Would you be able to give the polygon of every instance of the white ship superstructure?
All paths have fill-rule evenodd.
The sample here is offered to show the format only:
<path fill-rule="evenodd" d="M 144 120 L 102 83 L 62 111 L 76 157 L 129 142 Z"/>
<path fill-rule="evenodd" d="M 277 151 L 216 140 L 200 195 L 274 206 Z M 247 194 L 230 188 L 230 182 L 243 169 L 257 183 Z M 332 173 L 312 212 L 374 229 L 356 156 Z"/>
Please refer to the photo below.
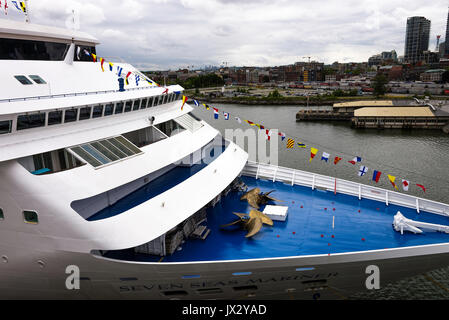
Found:
<path fill-rule="evenodd" d="M 366 266 L 376 264 L 382 271 L 382 281 L 389 281 L 448 264 L 448 237 L 443 233 L 419 235 L 399 233 L 392 228 L 393 214 L 397 206 L 408 219 L 421 219 L 433 224 L 443 224 L 449 213 L 447 205 L 343 181 L 333 190 L 334 178 L 318 176 L 295 170 L 248 163 L 248 154 L 231 141 L 224 140 L 218 131 L 192 114 L 192 107 L 182 102 L 184 88 L 177 86 L 158 87 L 146 81 L 130 81 L 121 91 L 116 66 L 146 77 L 131 65 L 110 59 L 114 64 L 113 71 L 106 63 L 103 70 L 91 60 L 99 41 L 81 32 L 8 21 L 0 21 L 0 234 L 0 298 L 252 298 L 316 298 L 323 297 L 340 298 L 345 294 L 365 288 Z M 254 239 L 245 239 L 242 234 L 224 231 L 219 227 L 231 218 L 233 211 L 249 211 L 248 204 L 240 201 L 241 178 L 248 187 L 258 187 L 265 191 L 276 189 L 289 211 L 288 218 L 262 230 Z M 80 290 L 69 290 L 66 286 L 67 266 L 76 266 L 80 271 Z M 382 217 L 371 208 L 382 207 Z M 329 212 L 322 211 L 323 206 L 329 206 Z"/>

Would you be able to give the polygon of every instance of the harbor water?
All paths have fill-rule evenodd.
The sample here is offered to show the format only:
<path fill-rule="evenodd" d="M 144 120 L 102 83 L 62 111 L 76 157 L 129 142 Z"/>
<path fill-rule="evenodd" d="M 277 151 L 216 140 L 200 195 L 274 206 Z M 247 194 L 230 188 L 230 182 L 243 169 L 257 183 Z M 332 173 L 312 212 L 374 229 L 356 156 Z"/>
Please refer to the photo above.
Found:
<path fill-rule="evenodd" d="M 367 129 L 352 129 L 349 122 L 296 122 L 296 114 L 301 106 L 255 106 L 224 104 L 213 104 L 220 111 L 219 120 L 214 120 L 213 109 L 207 110 L 203 106 L 195 108 L 194 114 L 212 125 L 224 134 L 226 129 L 258 129 L 243 122 L 244 119 L 263 125 L 268 129 L 277 129 L 298 142 L 306 144 L 307 148 L 298 148 L 295 142 L 294 149 L 286 149 L 286 140 L 278 139 L 278 165 L 323 174 L 395 191 L 387 177 L 389 175 L 396 177 L 396 184 L 401 192 L 449 204 L 449 136 L 440 130 L 394 129 L 387 130 Z M 346 298 L 365 299 L 449 299 L 449 265 L 448 268 L 437 270 L 392 284 L 387 285 L 378 290 Z M 373 170 L 383 172 L 378 183 L 372 180 Z M 363 162 L 353 165 L 347 162 L 357 156 L 361 157 Z M 366 166 L 369 171 L 363 176 L 357 175 L 361 165 Z M 402 179 L 410 181 L 410 186 L 408 192 L 402 189 Z M 316 157 L 310 162 L 310 147 L 318 149 Z M 328 163 L 321 159 L 322 152 L 330 154 Z M 336 165 L 332 162 L 336 155 L 343 159 Z M 229 120 L 224 120 L 223 111 L 230 114 Z M 425 186 L 425 193 L 416 183 Z M 235 117 L 242 119 L 241 125 L 236 121 Z"/>

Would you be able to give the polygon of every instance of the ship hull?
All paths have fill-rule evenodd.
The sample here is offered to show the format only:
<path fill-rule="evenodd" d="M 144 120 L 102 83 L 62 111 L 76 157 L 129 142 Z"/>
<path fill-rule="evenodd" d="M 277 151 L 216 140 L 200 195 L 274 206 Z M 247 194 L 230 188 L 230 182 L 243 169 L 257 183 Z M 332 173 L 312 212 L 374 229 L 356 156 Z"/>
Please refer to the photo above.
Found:
<path fill-rule="evenodd" d="M 141 263 L 111 260 L 87 254 L 79 254 L 67 252 L 33 252 L 20 257 L 17 253 L 17 248 L 0 247 L 3 252 L 8 252 L 15 260 L 2 263 L 2 275 L 0 283 L 0 298 L 5 299 L 184 299 L 192 300 L 203 299 L 345 299 L 357 292 L 368 290 L 366 284 L 372 282 L 369 266 L 378 266 L 380 288 L 392 282 L 449 265 L 448 244 L 417 247 L 330 255 L 308 256 L 255 260 L 179 263 Z M 76 266 L 79 270 L 80 279 L 78 288 L 74 288 L 73 276 L 67 266 Z"/>

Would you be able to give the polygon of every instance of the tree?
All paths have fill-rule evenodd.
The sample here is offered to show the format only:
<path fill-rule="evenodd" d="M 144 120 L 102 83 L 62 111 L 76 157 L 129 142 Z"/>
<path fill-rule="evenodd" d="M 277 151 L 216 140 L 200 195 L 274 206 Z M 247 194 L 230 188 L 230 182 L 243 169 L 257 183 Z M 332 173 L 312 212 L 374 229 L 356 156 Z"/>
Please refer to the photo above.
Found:
<path fill-rule="evenodd" d="M 267 97 L 268 98 L 277 99 L 282 98 L 282 96 L 279 92 L 279 91 L 275 89 L 275 90 L 269 93 Z"/>
<path fill-rule="evenodd" d="M 372 83 L 373 91 L 374 89 L 373 94 L 377 97 L 381 96 L 385 94 L 387 90 L 386 85 L 388 83 L 388 79 L 382 74 L 377 74 L 373 79 Z"/>

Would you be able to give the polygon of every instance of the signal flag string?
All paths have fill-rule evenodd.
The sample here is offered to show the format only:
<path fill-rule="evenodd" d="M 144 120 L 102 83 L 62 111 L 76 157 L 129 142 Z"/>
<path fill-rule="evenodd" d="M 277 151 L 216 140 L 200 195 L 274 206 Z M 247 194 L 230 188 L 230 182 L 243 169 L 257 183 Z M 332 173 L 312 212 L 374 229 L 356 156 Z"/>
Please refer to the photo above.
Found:
<path fill-rule="evenodd" d="M 336 151 L 335 154 L 346 156 L 352 160 L 346 161 L 353 165 L 362 162 L 362 158 L 358 156 L 354 157 L 348 153 L 335 150 L 319 144 L 311 143 L 308 140 L 299 138 L 289 134 L 288 135 L 283 132 L 279 132 L 278 134 L 283 142 L 286 138 L 286 149 L 294 149 L 295 144 L 296 146 L 304 150 L 307 146 L 304 142 L 318 146 L 331 151 Z M 267 129 L 262 125 L 249 120 L 244 120 L 248 125 L 257 127 L 261 130 L 264 130 L 268 140 L 270 140 L 271 134 L 271 129 Z M 195 106 L 198 107 L 202 104 L 207 110 L 214 109 L 214 119 L 219 119 L 219 114 L 218 109 L 209 105 L 196 100 L 192 100 Z M 411 174 L 442 181 L 447 183 L 448 181 L 440 178 L 425 176 L 416 172 L 411 171 L 389 165 L 385 165 L 397 170 L 410 173 Z M 389 174 L 385 174 L 388 180 L 394 188 L 399 191 L 399 189 L 396 183 L 396 177 Z M 358 171 L 358 176 L 369 176 L 368 172 L 369 168 L 362 165 Z M 378 183 L 382 172 L 377 170 L 373 170 L 372 181 Z M 310 151 L 310 155 L 309 162 L 312 162 L 319 150 L 311 146 Z M 408 180 L 402 179 L 402 191 L 409 191 L 410 181 Z M 321 157 L 321 161 L 325 160 L 326 164 L 330 158 L 330 154 L 324 151 Z M 414 185 L 424 192 L 428 189 L 422 184 L 417 183 Z M 336 165 L 343 159 L 336 155 L 332 162 Z M 384 165 L 368 160 L 364 161 L 369 164 L 384 166 Z M 225 120 L 229 120 L 230 114 L 229 112 L 222 112 L 225 116 Z M 238 116 L 234 116 L 236 120 L 240 125 L 242 122 L 242 118 Z"/>

